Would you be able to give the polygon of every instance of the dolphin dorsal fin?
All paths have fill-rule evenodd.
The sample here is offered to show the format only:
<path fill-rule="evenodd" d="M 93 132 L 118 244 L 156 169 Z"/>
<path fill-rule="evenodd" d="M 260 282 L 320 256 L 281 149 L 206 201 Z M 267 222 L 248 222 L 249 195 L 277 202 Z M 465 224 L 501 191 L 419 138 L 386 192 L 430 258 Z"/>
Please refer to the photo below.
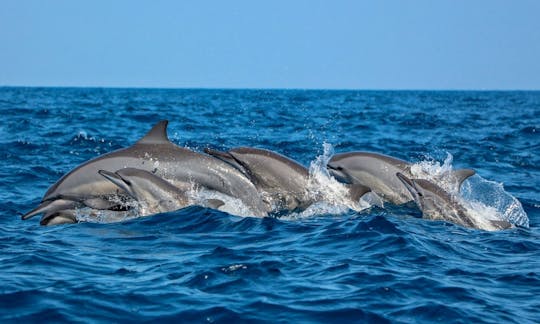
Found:
<path fill-rule="evenodd" d="M 459 192 L 462 183 L 467 179 L 472 176 L 476 173 L 474 170 L 470 169 L 459 169 L 452 172 L 452 176 L 455 178 L 456 184 L 458 190 Z"/>
<path fill-rule="evenodd" d="M 167 130 L 168 120 L 162 120 L 153 126 L 151 130 L 143 137 L 136 144 L 161 144 L 170 143 L 167 135 Z"/>

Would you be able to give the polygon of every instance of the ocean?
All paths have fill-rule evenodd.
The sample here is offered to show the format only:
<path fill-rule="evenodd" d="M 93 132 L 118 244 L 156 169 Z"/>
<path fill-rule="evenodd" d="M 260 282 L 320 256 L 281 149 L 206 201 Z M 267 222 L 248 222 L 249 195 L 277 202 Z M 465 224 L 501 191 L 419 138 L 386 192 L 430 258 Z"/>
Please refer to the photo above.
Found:
<path fill-rule="evenodd" d="M 229 322 L 378 322 L 539 323 L 540 315 L 540 92 L 516 91 L 374 91 L 49 88 L 0 87 L 0 282 L 0 322 L 9 322 Z M 23 221 L 19 217 L 37 205 L 49 187 L 72 168 L 99 155 L 132 145 L 160 120 L 169 120 L 169 138 L 176 144 L 200 152 L 207 147 L 223 150 L 245 145 L 273 150 L 304 164 L 330 197 L 334 184 L 325 172 L 324 163 L 335 153 L 351 151 L 373 151 L 410 161 L 429 172 L 470 167 L 478 173 L 463 184 L 462 195 L 482 218 L 496 214 L 516 224 L 516 228 L 500 231 L 470 229 L 446 222 L 423 219 L 416 205 L 367 204 L 362 208 L 350 208 L 330 199 L 300 212 L 286 213 L 277 217 L 256 218 L 195 206 L 153 216 L 128 219 L 120 222 L 92 221 L 68 225 L 40 226 L 38 217 Z"/>

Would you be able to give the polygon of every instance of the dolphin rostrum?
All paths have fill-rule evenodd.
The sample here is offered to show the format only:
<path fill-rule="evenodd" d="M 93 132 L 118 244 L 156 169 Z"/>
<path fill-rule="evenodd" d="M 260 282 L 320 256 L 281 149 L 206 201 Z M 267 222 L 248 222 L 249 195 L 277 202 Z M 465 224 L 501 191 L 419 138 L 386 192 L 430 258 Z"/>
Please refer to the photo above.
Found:
<path fill-rule="evenodd" d="M 448 221 L 468 228 L 476 228 L 490 230 L 497 230 L 510 228 L 514 225 L 506 221 L 496 220 L 488 220 L 481 222 L 471 216 L 465 207 L 454 197 L 439 186 L 425 179 L 411 179 L 401 173 L 397 172 L 396 176 L 410 192 L 419 209 L 422 211 L 423 217 L 427 219 Z"/>
<path fill-rule="evenodd" d="M 113 172 L 102 170 L 99 171 L 100 174 L 123 190 L 140 204 L 143 212 L 141 216 L 173 211 L 183 208 L 191 204 L 187 193 L 191 188 L 191 184 L 187 183 L 181 186 L 176 186 L 150 172 L 144 170 L 131 168 L 126 168 Z M 225 203 L 221 201 L 214 199 L 209 201 L 205 206 L 217 208 Z"/>
<path fill-rule="evenodd" d="M 338 181 L 355 184 L 362 184 L 368 187 L 382 198 L 395 204 L 402 204 L 414 200 L 410 192 L 395 174 L 399 172 L 412 179 L 411 168 L 412 164 L 406 161 L 385 155 L 376 153 L 366 152 L 348 152 L 334 155 L 326 165 L 331 175 L 335 177 Z M 463 181 L 476 173 L 470 169 L 462 169 L 451 171 L 451 177 L 458 189 Z"/>
<path fill-rule="evenodd" d="M 168 121 L 164 120 L 158 123 L 141 139 L 130 147 L 105 154 L 84 163 L 80 165 L 65 175 L 49 188 L 38 207 L 23 215 L 21 219 L 27 219 L 37 214 L 44 213 L 51 215 L 64 209 L 73 209 L 81 205 L 96 209 L 121 209 L 118 203 L 110 200 L 126 194 L 115 185 L 99 174 L 99 170 L 114 172 L 124 168 L 134 168 L 151 172 L 160 177 L 167 178 L 173 183 L 192 183 L 240 199 L 252 212 L 254 216 L 266 216 L 269 208 L 263 202 L 256 188 L 244 174 L 232 166 L 218 159 L 180 147 L 169 141 L 166 130 Z"/>
<path fill-rule="evenodd" d="M 254 183 L 257 188 L 268 195 L 272 205 L 278 210 L 283 209 L 291 211 L 306 208 L 314 202 L 314 197 L 308 193 L 309 179 L 309 172 L 307 168 L 295 161 L 278 153 L 264 149 L 248 147 L 238 147 L 225 152 L 215 150 L 207 148 L 204 151 L 208 154 L 227 162 L 241 171 Z M 357 200 L 364 194 L 371 190 L 361 185 L 349 186 L 349 195 L 352 200 Z"/>

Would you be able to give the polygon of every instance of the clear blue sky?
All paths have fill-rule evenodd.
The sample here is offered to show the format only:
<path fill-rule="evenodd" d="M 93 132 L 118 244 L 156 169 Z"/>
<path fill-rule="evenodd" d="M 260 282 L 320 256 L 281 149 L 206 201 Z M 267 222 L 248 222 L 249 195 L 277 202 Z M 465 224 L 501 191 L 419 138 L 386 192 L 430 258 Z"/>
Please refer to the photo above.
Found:
<path fill-rule="evenodd" d="M 540 1 L 511 0 L 341 1 L 56 1 L 22 1 L 0 0 L 0 85 L 61 86 L 178 87 L 231 88 L 319 88 L 342 89 L 540 89 Z"/>

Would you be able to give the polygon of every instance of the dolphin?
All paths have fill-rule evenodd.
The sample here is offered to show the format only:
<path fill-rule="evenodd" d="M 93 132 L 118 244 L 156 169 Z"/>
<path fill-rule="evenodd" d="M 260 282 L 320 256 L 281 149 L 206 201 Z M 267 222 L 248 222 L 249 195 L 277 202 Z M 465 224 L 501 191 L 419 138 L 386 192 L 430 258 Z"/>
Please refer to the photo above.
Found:
<path fill-rule="evenodd" d="M 269 195 L 271 205 L 278 209 L 283 209 L 291 211 L 305 209 L 314 202 L 314 197 L 308 193 L 309 177 L 309 172 L 307 168 L 295 161 L 278 153 L 264 149 L 248 147 L 238 147 L 225 152 L 206 148 L 204 152 L 224 161 L 235 167 L 247 176 L 255 185 L 259 190 Z M 352 200 L 357 200 L 364 194 L 371 190 L 362 185 L 354 185 L 349 188 L 349 195 Z"/>
<path fill-rule="evenodd" d="M 249 147 L 240 147 L 229 150 L 228 152 L 223 152 L 206 148 L 204 152 L 228 163 L 236 168 L 246 175 L 258 189 L 268 194 L 272 204 L 288 210 L 294 210 L 307 208 L 312 202 L 307 191 L 309 176 L 308 169 L 295 161 L 275 152 L 269 150 Z"/>
<path fill-rule="evenodd" d="M 396 176 L 410 192 L 419 208 L 422 212 L 424 218 L 435 220 L 442 220 L 450 222 L 469 228 L 476 228 L 490 230 L 508 229 L 514 226 L 507 221 L 493 220 L 487 220 L 487 224 L 482 224 L 470 215 L 466 209 L 460 204 L 458 200 L 439 186 L 425 179 L 411 179 L 401 173 L 397 172 Z"/>
<path fill-rule="evenodd" d="M 398 172 L 412 178 L 411 168 L 412 164 L 406 161 L 385 155 L 376 153 L 366 152 L 348 152 L 334 155 L 328 162 L 327 167 L 331 175 L 339 181 L 347 183 L 358 184 L 362 184 L 368 187 L 382 198 L 395 204 L 401 204 L 414 200 L 410 192 L 396 176 Z M 470 169 L 461 169 L 452 171 L 451 175 L 458 189 L 463 181 L 476 173 Z"/>
<path fill-rule="evenodd" d="M 40 221 L 40 225 L 49 225 L 72 224 L 78 222 L 76 215 L 76 209 L 64 209 L 50 212 L 45 212 L 41 220 Z"/>
<path fill-rule="evenodd" d="M 23 220 L 41 213 L 52 215 L 59 211 L 84 206 L 97 209 L 122 210 L 122 205 L 114 201 L 119 196 L 124 200 L 127 194 L 113 183 L 98 173 L 99 170 L 114 172 L 124 168 L 134 168 L 151 172 L 160 177 L 167 178 L 174 184 L 191 182 L 196 185 L 220 192 L 240 200 L 245 203 L 255 216 L 266 216 L 269 208 L 262 200 L 257 189 L 245 175 L 234 167 L 218 159 L 180 147 L 169 141 L 167 134 L 167 127 L 168 121 L 164 120 L 159 122 L 143 137 L 132 146 L 105 154 L 81 164 L 63 176 L 47 190 L 39 206 L 21 216 Z"/>
<path fill-rule="evenodd" d="M 174 211 L 191 205 L 187 192 L 191 189 L 191 184 L 187 183 L 181 186 L 175 186 L 150 172 L 144 170 L 132 168 L 126 168 L 113 172 L 102 170 L 98 171 L 98 173 L 119 187 L 135 200 L 140 203 L 143 210 L 142 217 L 153 214 Z M 205 206 L 217 209 L 220 206 L 224 204 L 221 200 L 213 199 L 205 202 Z"/>

